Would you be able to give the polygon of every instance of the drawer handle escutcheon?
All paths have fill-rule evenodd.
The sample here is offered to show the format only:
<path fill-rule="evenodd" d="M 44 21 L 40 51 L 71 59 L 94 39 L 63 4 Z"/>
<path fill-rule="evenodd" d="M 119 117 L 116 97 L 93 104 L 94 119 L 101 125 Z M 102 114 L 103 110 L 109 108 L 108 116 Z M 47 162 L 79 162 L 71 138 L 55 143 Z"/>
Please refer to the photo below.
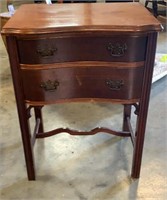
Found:
<path fill-rule="evenodd" d="M 127 45 L 125 42 L 124 44 L 116 43 L 115 44 L 109 43 L 107 47 L 107 50 L 110 51 L 110 55 L 114 57 L 120 57 L 124 55 L 126 50 L 127 50 Z"/>
<path fill-rule="evenodd" d="M 57 48 L 49 48 L 45 49 L 37 49 L 37 51 L 36 51 L 38 55 L 44 58 L 46 57 L 53 56 L 57 50 Z"/>
<path fill-rule="evenodd" d="M 47 80 L 46 82 L 42 82 L 40 85 L 40 87 L 44 89 L 46 91 L 52 91 L 50 92 L 57 90 L 58 85 L 59 87 L 59 83 L 60 82 L 56 81 Z"/>
<path fill-rule="evenodd" d="M 124 85 L 124 81 L 122 80 L 106 80 L 106 85 L 112 90 L 120 90 L 123 85 Z"/>

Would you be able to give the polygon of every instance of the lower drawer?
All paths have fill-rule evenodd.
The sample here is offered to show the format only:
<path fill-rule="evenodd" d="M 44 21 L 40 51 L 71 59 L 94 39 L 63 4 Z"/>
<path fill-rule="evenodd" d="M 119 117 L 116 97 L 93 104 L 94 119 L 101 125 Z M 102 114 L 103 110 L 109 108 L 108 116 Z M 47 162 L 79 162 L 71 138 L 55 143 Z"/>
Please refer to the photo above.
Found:
<path fill-rule="evenodd" d="M 123 68 L 119 69 L 110 67 L 79 67 L 81 68 L 74 67 L 69 68 L 62 68 L 38 70 L 32 70 L 22 69 L 22 79 L 25 97 L 26 101 L 31 102 L 42 102 L 45 104 L 60 100 L 74 99 L 81 98 L 100 98 L 118 100 L 129 100 L 136 99 L 140 98 L 142 84 L 143 72 L 144 67 L 128 68 Z"/>

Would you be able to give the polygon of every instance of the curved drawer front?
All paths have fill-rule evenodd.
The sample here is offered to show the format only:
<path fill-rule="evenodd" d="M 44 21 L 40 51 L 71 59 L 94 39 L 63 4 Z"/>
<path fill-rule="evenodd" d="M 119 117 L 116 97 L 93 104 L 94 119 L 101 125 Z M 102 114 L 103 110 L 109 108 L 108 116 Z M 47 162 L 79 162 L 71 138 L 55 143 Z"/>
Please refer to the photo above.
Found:
<path fill-rule="evenodd" d="M 145 36 L 129 36 L 131 37 L 126 36 L 96 37 L 98 36 L 90 37 L 81 37 L 72 37 L 39 39 L 26 39 L 18 40 L 18 48 L 20 60 L 20 63 L 25 64 L 48 64 L 58 62 L 85 61 L 102 61 L 123 62 L 136 62 L 145 60 L 145 50 L 147 39 Z"/>
<path fill-rule="evenodd" d="M 142 82 L 143 71 L 143 67 L 132 68 L 126 69 L 120 69 L 105 67 L 77 68 L 61 68 L 46 70 L 21 70 L 24 90 L 25 100 L 29 102 L 38 102 L 38 101 L 47 103 L 52 102 L 59 100 L 73 99 L 82 98 L 100 98 L 118 100 L 124 100 L 137 99 L 140 97 Z"/>

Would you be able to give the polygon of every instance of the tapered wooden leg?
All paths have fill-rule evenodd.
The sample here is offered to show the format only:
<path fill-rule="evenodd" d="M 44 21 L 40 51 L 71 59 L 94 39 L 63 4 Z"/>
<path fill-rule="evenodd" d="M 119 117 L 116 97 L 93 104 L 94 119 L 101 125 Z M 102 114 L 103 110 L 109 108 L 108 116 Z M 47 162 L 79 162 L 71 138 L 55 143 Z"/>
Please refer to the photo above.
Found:
<path fill-rule="evenodd" d="M 34 107 L 35 116 L 36 122 L 39 117 L 40 120 L 39 131 L 40 133 L 44 132 L 43 122 L 42 111 L 42 107 L 44 106 L 37 106 L 39 107 Z"/>
<path fill-rule="evenodd" d="M 29 121 L 27 113 L 26 106 L 20 104 L 18 107 L 18 111 L 20 123 L 21 132 L 23 144 L 25 158 L 27 171 L 28 179 L 31 180 L 35 180 L 35 166 L 33 153 L 33 149 L 31 141 L 31 134 L 30 130 Z"/>
<path fill-rule="evenodd" d="M 132 168 L 131 177 L 136 179 L 139 178 L 140 174 L 141 163 L 142 161 L 142 156 L 144 141 L 145 132 L 146 122 L 146 116 L 139 115 L 137 119 L 136 131 L 135 135 L 136 137 L 134 149 L 133 155 L 133 159 Z"/>
<path fill-rule="evenodd" d="M 143 79 L 143 85 L 142 92 L 139 105 L 139 109 L 136 128 L 134 151 L 133 154 L 133 159 L 131 177 L 134 178 L 139 178 L 142 159 L 142 155 L 144 142 L 145 133 L 147 117 L 148 111 L 149 99 L 151 87 L 153 70 L 155 54 L 156 50 L 157 33 L 149 33 L 147 45 L 147 54 L 145 63 L 145 67 Z M 149 50 L 152 49 L 152 51 Z"/>
<path fill-rule="evenodd" d="M 20 125 L 22 139 L 24 151 L 25 158 L 27 171 L 29 181 L 30 180 L 35 180 L 35 167 L 33 155 L 33 151 L 31 141 L 31 136 L 29 124 L 29 117 L 27 111 L 27 107 L 25 103 L 23 91 L 22 93 L 22 82 L 20 78 L 20 70 L 18 66 L 19 60 L 18 62 L 19 56 L 17 50 L 17 44 L 16 39 L 13 35 L 13 37 L 6 37 L 8 53 L 11 66 L 11 70 L 13 79 L 14 88 L 16 100 L 18 113 Z"/>
<path fill-rule="evenodd" d="M 129 131 L 127 120 L 127 117 L 129 117 L 130 119 L 131 115 L 131 105 L 124 105 L 123 119 L 123 123 L 122 130 L 125 131 Z"/>

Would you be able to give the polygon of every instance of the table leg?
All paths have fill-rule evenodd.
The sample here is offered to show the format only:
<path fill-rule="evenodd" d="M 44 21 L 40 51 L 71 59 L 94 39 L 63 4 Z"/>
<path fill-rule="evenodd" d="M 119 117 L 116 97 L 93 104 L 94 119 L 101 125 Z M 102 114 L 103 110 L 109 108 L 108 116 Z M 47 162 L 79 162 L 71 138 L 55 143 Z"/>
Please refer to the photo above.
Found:
<path fill-rule="evenodd" d="M 42 107 L 44 106 L 37 106 L 39 107 L 34 107 L 35 117 L 36 123 L 38 118 L 40 119 L 39 131 L 40 133 L 43 132 L 44 132 L 43 122 L 42 111 Z"/>
<path fill-rule="evenodd" d="M 137 179 L 135 178 L 139 178 L 141 165 L 142 157 L 142 153 L 143 149 L 144 141 L 145 130 L 146 120 L 143 119 L 143 115 L 142 117 L 141 115 L 137 117 L 136 131 L 135 135 L 136 141 L 135 139 L 135 144 L 133 154 L 133 159 L 132 168 L 131 177 Z"/>
<path fill-rule="evenodd" d="M 21 133 L 22 137 L 24 152 L 26 164 L 28 179 L 31 180 L 35 180 L 35 165 L 33 152 L 33 148 L 31 140 L 31 133 L 29 124 L 29 120 L 27 115 L 27 111 L 24 105 L 22 104 L 21 106 L 21 103 L 18 107 L 18 111 L 20 124 Z"/>
<path fill-rule="evenodd" d="M 157 33 L 149 33 L 148 38 L 147 48 L 145 65 L 145 69 L 143 79 L 143 84 L 141 97 L 139 105 L 139 109 L 136 126 L 135 142 L 133 155 L 133 159 L 131 177 L 134 178 L 139 178 L 142 159 L 142 155 L 144 142 L 145 132 L 147 118 L 149 102 L 149 98 L 150 94 L 152 79 L 153 70 L 155 55 L 156 49 Z M 149 50 L 151 49 L 152 51 Z"/>
<path fill-rule="evenodd" d="M 131 115 L 131 105 L 124 105 L 123 119 L 123 123 L 122 130 L 125 131 L 129 131 L 129 129 L 127 121 L 127 117 L 129 117 L 130 119 Z"/>
<path fill-rule="evenodd" d="M 32 144 L 31 139 L 31 135 L 29 123 L 29 117 L 26 104 L 24 100 L 24 96 L 22 92 L 22 82 L 20 78 L 20 70 L 18 66 L 19 61 L 19 57 L 17 51 L 17 44 L 16 39 L 13 35 L 13 37 L 9 37 L 7 36 L 6 38 L 9 57 L 11 67 L 11 71 L 13 79 L 13 82 L 16 100 L 18 113 L 20 125 L 22 139 L 24 151 L 25 158 L 27 170 L 28 178 L 30 180 L 35 180 L 35 168 L 33 152 Z"/>

